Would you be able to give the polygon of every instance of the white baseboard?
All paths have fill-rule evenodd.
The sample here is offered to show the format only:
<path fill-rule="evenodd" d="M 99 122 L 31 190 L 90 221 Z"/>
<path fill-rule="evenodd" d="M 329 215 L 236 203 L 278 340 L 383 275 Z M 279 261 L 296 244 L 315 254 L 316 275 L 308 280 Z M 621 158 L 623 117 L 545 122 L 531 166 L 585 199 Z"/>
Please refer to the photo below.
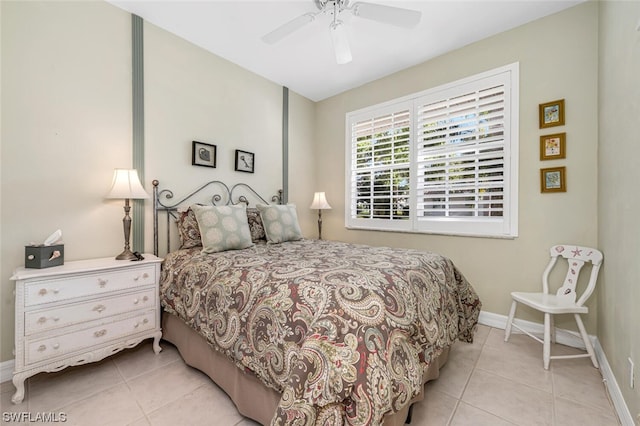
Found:
<path fill-rule="evenodd" d="M 600 366 L 600 370 L 604 380 L 605 385 L 609 392 L 609 395 L 616 411 L 623 426 L 634 426 L 635 423 L 623 397 L 621 390 L 616 380 L 606 357 L 597 337 L 594 348 Z"/>
<path fill-rule="evenodd" d="M 591 340 L 600 366 L 600 371 L 603 377 L 603 380 L 620 421 L 623 426 L 635 426 L 634 421 L 624 399 L 615 377 L 597 337 L 589 335 Z M 582 349 L 585 349 L 584 343 L 578 333 L 569 330 L 561 329 L 557 329 L 557 342 L 561 344 Z M 505 329 L 508 316 L 481 311 L 479 318 L 479 323 L 494 328 Z M 518 326 L 527 331 L 535 335 L 543 335 L 544 329 L 543 324 L 516 319 Z"/>
<path fill-rule="evenodd" d="M 635 426 L 634 421 L 624 399 L 621 391 L 601 345 L 596 336 L 590 336 L 600 366 L 600 370 L 609 393 L 611 400 L 623 426 Z M 483 311 L 481 311 L 479 318 L 479 324 L 501 329 L 506 329 L 507 316 Z M 561 329 L 557 329 L 557 342 L 565 345 L 584 349 L 584 345 L 578 333 L 572 331 Z M 9 360 L 4 362 L 0 363 L 0 382 L 10 381 L 12 378 L 14 367 L 14 360 Z M 543 334 L 543 324 L 521 320 L 517 320 L 518 325 L 525 330 L 533 334 Z"/>
<path fill-rule="evenodd" d="M 13 359 L 11 360 L 5 361 L 1 363 L 0 364 L 0 382 L 4 382 L 6 381 L 13 380 L 12 379 L 14 368 L 15 363 Z"/>

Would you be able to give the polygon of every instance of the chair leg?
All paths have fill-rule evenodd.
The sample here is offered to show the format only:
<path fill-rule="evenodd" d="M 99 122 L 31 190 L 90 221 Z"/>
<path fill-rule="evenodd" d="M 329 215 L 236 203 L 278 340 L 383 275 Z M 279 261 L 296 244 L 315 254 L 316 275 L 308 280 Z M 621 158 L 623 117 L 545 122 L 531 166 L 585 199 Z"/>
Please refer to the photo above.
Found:
<path fill-rule="evenodd" d="M 556 343 L 556 335 L 557 337 L 556 330 L 554 316 L 552 315 L 550 315 L 550 326 L 551 336 L 550 334 L 551 339 L 551 343 Z"/>
<path fill-rule="evenodd" d="M 510 336 L 512 327 L 512 323 L 515 315 L 517 303 L 514 299 L 513 301 L 510 310 L 506 326 L 505 332 L 505 336 L 504 341 L 507 342 Z"/>
<path fill-rule="evenodd" d="M 585 345 L 587 353 L 589 354 L 593 364 L 595 368 L 599 368 L 598 362 L 592 345 L 582 321 L 579 314 L 574 314 L 574 317 L 578 326 L 581 335 Z"/>
<path fill-rule="evenodd" d="M 544 329 L 543 352 L 543 359 L 544 369 L 547 370 L 549 369 L 550 357 L 550 342 L 551 314 L 545 312 L 544 317 Z"/>

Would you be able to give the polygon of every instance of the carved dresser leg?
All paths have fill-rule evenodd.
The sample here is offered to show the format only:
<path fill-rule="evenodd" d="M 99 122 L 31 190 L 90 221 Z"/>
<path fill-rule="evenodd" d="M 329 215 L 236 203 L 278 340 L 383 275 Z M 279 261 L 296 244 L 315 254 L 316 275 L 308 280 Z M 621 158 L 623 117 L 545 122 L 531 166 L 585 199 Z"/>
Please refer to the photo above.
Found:
<path fill-rule="evenodd" d="M 160 353 L 162 349 L 159 344 L 162 334 L 163 333 L 159 332 L 158 333 L 154 335 L 153 348 L 153 349 L 155 353 L 156 354 Z"/>
<path fill-rule="evenodd" d="M 24 397 L 25 390 L 24 383 L 27 377 L 26 375 L 18 373 L 13 376 L 13 383 L 16 389 L 16 391 L 10 400 L 15 404 L 19 404 L 23 401 Z"/>

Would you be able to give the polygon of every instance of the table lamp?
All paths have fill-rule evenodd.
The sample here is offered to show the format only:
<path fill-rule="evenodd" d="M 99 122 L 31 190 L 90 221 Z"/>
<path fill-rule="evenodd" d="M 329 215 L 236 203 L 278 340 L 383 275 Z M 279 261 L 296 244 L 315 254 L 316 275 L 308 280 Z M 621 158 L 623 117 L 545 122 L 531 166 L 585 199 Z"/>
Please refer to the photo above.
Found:
<path fill-rule="evenodd" d="M 321 214 L 322 210 L 329 209 L 333 209 L 329 204 L 326 199 L 325 192 L 315 192 L 313 201 L 310 207 L 312 209 L 318 209 L 318 225 L 319 239 L 322 239 L 321 233 L 322 227 L 322 218 Z"/>
<path fill-rule="evenodd" d="M 131 218 L 129 214 L 130 210 L 130 199 L 148 199 L 149 196 L 142 186 L 138 177 L 137 169 L 115 169 L 111 189 L 105 198 L 112 199 L 125 199 L 123 224 L 125 241 L 124 251 L 115 258 L 118 260 L 132 260 L 138 258 L 130 249 L 130 243 L 129 243 L 131 227 Z"/>

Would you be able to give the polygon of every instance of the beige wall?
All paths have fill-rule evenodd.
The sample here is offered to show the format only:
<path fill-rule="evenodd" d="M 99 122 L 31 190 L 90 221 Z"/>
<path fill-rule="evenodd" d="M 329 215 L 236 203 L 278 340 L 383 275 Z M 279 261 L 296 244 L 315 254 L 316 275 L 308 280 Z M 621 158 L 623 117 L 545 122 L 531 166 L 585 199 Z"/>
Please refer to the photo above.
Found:
<path fill-rule="evenodd" d="M 318 149 L 318 184 L 324 188 L 334 209 L 323 216 L 325 228 L 323 234 L 328 238 L 378 245 L 403 246 L 430 250 L 450 256 L 478 291 L 485 311 L 506 315 L 510 304 L 510 291 L 539 291 L 540 277 L 548 259 L 548 249 L 551 245 L 565 242 L 584 245 L 597 245 L 597 31 L 598 8 L 596 3 L 587 3 L 479 42 L 318 103 L 316 129 Z M 344 226 L 345 168 L 344 162 L 345 113 L 360 108 L 430 88 L 514 62 L 520 62 L 519 238 L 510 240 L 346 230 Z M 567 132 L 567 160 L 539 161 L 539 136 L 558 131 Z M 566 126 L 545 130 L 538 129 L 538 104 L 562 98 L 566 101 Z M 540 194 L 539 169 L 552 166 L 567 166 L 567 193 Z M 590 333 L 596 334 L 597 303 L 592 299 L 586 326 Z M 522 316 L 541 323 L 542 317 L 522 309 Z M 559 327 L 576 328 L 570 321 L 558 321 Z"/>
<path fill-rule="evenodd" d="M 0 287 L 1 293 L 0 360 L 12 359 L 14 314 L 13 282 L 8 281 L 15 267 L 24 264 L 24 244 L 40 242 L 59 227 L 63 232 L 66 260 L 115 255 L 122 250 L 122 202 L 104 200 L 115 167 L 131 167 L 131 115 L 130 16 L 105 3 L 49 2 L 1 2 L 2 93 L 1 174 L 2 222 Z"/>
<path fill-rule="evenodd" d="M 282 175 L 282 87 L 237 66 L 151 24 L 144 22 L 145 92 L 145 173 L 146 187 L 150 189 L 152 180 L 159 179 L 161 188 L 170 188 L 177 197 L 188 194 L 209 180 L 219 180 L 231 184 L 242 181 L 252 186 L 262 194 L 276 194 L 281 187 Z M 217 146 L 217 168 L 191 166 L 193 140 Z M 236 149 L 253 152 L 255 156 L 255 174 L 234 171 Z M 152 250 L 153 235 L 151 209 L 147 209 L 145 238 L 147 250 Z"/>
<path fill-rule="evenodd" d="M 599 133 L 598 192 L 599 202 L 598 217 L 599 243 L 605 254 L 605 261 L 598 293 L 598 336 L 621 389 L 630 412 L 636 424 L 640 424 L 640 316 L 640 263 L 637 258 L 640 251 L 640 234 L 638 230 L 638 212 L 640 208 L 638 185 L 640 181 L 638 123 L 640 115 L 640 32 L 635 29 L 640 17 L 640 2 L 608 2 L 600 3 L 600 30 Z M 629 374 L 628 357 L 635 362 L 636 389 L 630 389 L 628 380 Z"/>
<path fill-rule="evenodd" d="M 115 167 L 131 167 L 132 148 L 131 89 L 131 15 L 105 2 L 17 2 L 1 1 L 0 6 L 2 37 L 1 219 L 1 292 L 0 361 L 12 360 L 14 316 L 12 271 L 24 261 L 24 245 L 32 241 L 41 241 L 58 227 L 63 230 L 66 260 L 114 256 L 123 248 L 122 226 L 123 202 L 104 199 Z M 158 179 L 178 195 L 189 192 L 208 180 L 219 179 L 228 183 L 247 182 L 265 194 L 275 193 L 282 185 L 282 87 L 228 62 L 152 25 L 144 23 L 145 72 L 145 186 L 150 193 L 152 179 Z M 290 153 L 291 170 L 289 200 L 299 205 L 303 232 L 311 234 L 314 230 L 313 214 L 308 208 L 313 192 L 314 162 L 308 152 L 312 149 L 315 103 L 291 92 Z M 191 144 L 194 140 L 218 145 L 218 165 L 216 169 L 191 166 Z M 233 155 L 236 148 L 256 153 L 256 174 L 235 172 Z M 151 203 L 146 202 L 146 251 L 152 250 Z"/>

